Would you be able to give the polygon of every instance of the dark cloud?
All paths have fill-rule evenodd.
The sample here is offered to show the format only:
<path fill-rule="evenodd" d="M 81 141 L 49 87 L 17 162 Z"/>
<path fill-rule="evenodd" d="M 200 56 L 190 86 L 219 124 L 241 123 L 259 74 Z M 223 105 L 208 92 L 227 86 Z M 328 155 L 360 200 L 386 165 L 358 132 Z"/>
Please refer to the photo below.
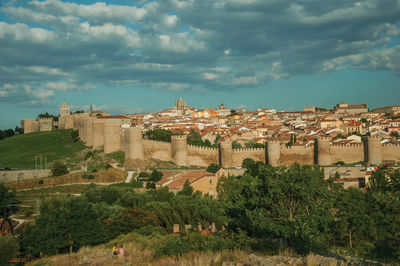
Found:
<path fill-rule="evenodd" d="M 392 38 L 399 35 L 400 0 L 332 0 L 328 1 L 312 0 L 291 1 L 287 0 L 222 0 L 182 1 L 178 0 L 146 1 L 139 6 L 108 5 L 100 2 L 89 5 L 51 0 L 3 5 L 0 11 L 7 19 L 0 23 L 0 99 L 34 101 L 40 99 L 50 99 L 57 90 L 74 90 L 78 87 L 89 88 L 95 82 L 106 83 L 112 86 L 129 83 L 138 86 L 176 91 L 189 89 L 206 90 L 257 88 L 273 80 L 292 77 L 297 74 L 336 71 L 347 68 L 374 69 L 387 69 L 399 74 L 399 48 L 393 43 Z M 36 89 L 26 90 L 26 85 Z"/>

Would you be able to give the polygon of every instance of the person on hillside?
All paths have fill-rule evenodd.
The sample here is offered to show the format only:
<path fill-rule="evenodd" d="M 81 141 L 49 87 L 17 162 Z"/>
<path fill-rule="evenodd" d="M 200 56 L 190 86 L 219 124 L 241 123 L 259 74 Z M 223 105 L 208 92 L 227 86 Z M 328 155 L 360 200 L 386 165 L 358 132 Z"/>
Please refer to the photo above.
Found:
<path fill-rule="evenodd" d="M 119 252 L 119 256 L 122 258 L 124 256 L 124 252 L 123 245 L 120 245 Z"/>
<path fill-rule="evenodd" d="M 119 249 L 117 245 L 117 243 L 115 243 L 112 249 L 112 254 L 114 255 L 118 255 L 119 251 Z"/>

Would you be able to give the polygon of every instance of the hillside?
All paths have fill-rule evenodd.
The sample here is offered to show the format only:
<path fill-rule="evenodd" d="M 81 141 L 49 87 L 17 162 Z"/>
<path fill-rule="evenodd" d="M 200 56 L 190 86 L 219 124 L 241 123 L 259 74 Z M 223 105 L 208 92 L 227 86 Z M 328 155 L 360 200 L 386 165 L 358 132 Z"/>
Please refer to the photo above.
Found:
<path fill-rule="evenodd" d="M 72 130 L 59 130 L 52 132 L 38 132 L 14 136 L 0 141 L 0 168 L 8 167 L 22 169 L 31 169 L 35 168 L 35 156 L 42 156 L 43 160 L 42 164 L 44 165 L 45 156 L 47 156 L 47 162 L 51 162 L 60 159 L 73 157 L 76 153 L 82 151 L 86 147 L 80 142 L 73 143 L 71 136 Z"/>

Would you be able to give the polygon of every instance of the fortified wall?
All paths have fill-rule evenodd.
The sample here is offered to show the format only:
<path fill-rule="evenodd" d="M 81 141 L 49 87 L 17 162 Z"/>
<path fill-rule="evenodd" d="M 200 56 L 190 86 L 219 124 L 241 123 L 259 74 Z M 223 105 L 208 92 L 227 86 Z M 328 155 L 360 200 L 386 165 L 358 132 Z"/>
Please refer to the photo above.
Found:
<path fill-rule="evenodd" d="M 328 138 L 321 137 L 315 140 L 315 145 L 310 147 L 300 146 L 287 147 L 278 141 L 268 141 L 265 148 L 233 149 L 230 141 L 221 142 L 219 149 L 189 145 L 186 136 L 171 136 L 171 143 L 143 139 L 142 129 L 138 127 L 123 128 L 117 123 L 108 123 L 92 117 L 80 117 L 79 122 L 79 135 L 84 142 L 95 149 L 104 149 L 105 154 L 120 151 L 125 151 L 125 160 L 144 161 L 151 159 L 174 162 L 177 166 L 197 166 L 206 167 L 212 163 L 218 164 L 225 168 L 241 166 L 244 159 L 251 158 L 256 161 L 261 161 L 273 166 L 300 164 L 318 164 L 324 166 L 331 165 L 339 161 L 349 164 L 364 161 L 370 164 L 380 164 L 386 161 L 400 162 L 400 145 L 382 144 L 380 139 L 375 137 L 368 137 L 364 143 L 345 145 L 332 144 Z"/>

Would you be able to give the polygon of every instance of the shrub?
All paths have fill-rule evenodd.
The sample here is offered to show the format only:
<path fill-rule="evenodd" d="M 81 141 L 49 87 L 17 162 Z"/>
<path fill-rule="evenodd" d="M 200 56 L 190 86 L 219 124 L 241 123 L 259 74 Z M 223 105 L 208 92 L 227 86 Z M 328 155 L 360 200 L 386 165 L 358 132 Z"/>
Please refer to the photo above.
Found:
<path fill-rule="evenodd" d="M 341 166 L 346 164 L 343 162 L 343 161 L 339 161 L 334 164 L 334 165 Z"/>
<path fill-rule="evenodd" d="M 151 182 L 147 182 L 146 185 L 146 189 L 155 189 L 155 183 Z"/>
<path fill-rule="evenodd" d="M 74 142 L 78 142 L 79 140 L 79 134 L 78 130 L 73 131 L 71 133 L 71 137 L 73 141 Z"/>
<path fill-rule="evenodd" d="M 96 170 L 98 169 L 93 169 L 92 172 L 93 173 L 99 172 Z"/>
<path fill-rule="evenodd" d="M 94 176 L 92 175 L 90 175 L 88 176 L 87 177 L 88 180 L 93 180 L 94 178 Z"/>
<path fill-rule="evenodd" d="M 56 161 L 51 169 L 53 177 L 54 176 L 59 176 L 64 175 L 69 173 L 68 168 L 67 169 L 66 165 L 59 161 Z"/>
<path fill-rule="evenodd" d="M 19 246 L 16 238 L 12 236 L 1 236 L 0 234 L 0 259 L 1 265 L 11 265 L 11 263 L 9 263 L 10 260 L 18 255 Z"/>
<path fill-rule="evenodd" d="M 105 167 L 105 169 L 108 169 L 113 167 L 109 164 L 106 164 Z"/>
<path fill-rule="evenodd" d="M 83 179 L 87 179 L 88 177 L 88 176 L 85 172 L 82 176 Z"/>
<path fill-rule="evenodd" d="M 214 173 L 218 172 L 218 171 L 221 167 L 217 164 L 212 163 L 207 167 L 206 171 L 207 169 L 207 172 Z"/>
<path fill-rule="evenodd" d="M 44 181 L 43 180 L 39 180 L 38 184 L 40 184 L 40 185 L 44 183 Z"/>
<path fill-rule="evenodd" d="M 149 177 L 149 174 L 145 172 L 140 172 L 138 176 L 139 177 Z"/>
<path fill-rule="evenodd" d="M 86 160 L 90 158 L 91 157 L 93 157 L 93 153 L 94 152 L 91 151 L 87 152 L 84 158 L 84 160 Z"/>

